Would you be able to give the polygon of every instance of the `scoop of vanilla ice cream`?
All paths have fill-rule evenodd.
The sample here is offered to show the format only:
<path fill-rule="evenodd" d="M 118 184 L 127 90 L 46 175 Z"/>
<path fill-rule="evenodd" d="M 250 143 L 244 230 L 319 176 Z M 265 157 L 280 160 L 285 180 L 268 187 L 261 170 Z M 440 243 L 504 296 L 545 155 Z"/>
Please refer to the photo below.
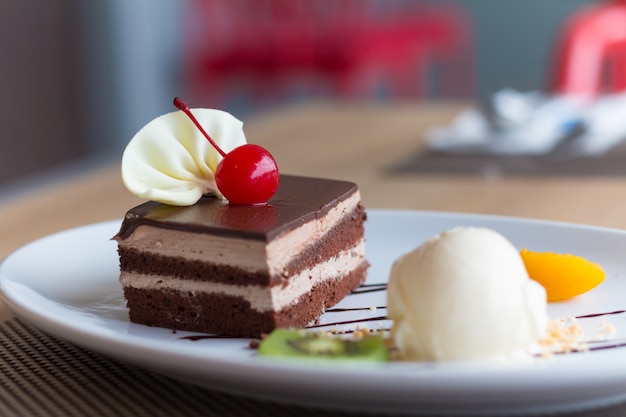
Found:
<path fill-rule="evenodd" d="M 176 111 L 158 117 L 143 127 L 129 142 L 122 157 L 122 179 L 129 191 L 142 198 L 178 206 L 191 205 L 198 201 L 202 195 L 210 192 L 221 197 L 214 178 L 214 172 L 222 157 L 183 111 Z M 242 122 L 227 112 L 211 109 L 191 109 L 192 113 L 216 144 L 226 153 L 246 143 Z"/>
<path fill-rule="evenodd" d="M 495 357 L 529 349 L 544 333 L 548 324 L 546 293 L 543 287 L 529 278 L 519 252 L 506 238 L 491 229 L 459 226 L 434 237 L 413 251 L 402 256 L 393 264 L 388 285 L 388 315 L 394 322 L 391 333 L 394 343 L 403 359 L 432 361 L 477 359 Z"/>

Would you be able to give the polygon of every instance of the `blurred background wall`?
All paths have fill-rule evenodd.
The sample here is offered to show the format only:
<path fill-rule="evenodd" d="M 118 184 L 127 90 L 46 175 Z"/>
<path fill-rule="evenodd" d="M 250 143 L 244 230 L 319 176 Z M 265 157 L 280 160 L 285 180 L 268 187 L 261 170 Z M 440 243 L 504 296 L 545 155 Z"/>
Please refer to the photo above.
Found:
<path fill-rule="evenodd" d="M 3 99 L 0 103 L 0 188 L 21 179 L 78 161 L 96 161 L 100 158 L 118 158 L 125 144 L 140 127 L 159 114 L 172 111 L 171 99 L 181 91 L 183 75 L 180 65 L 183 51 L 181 38 L 187 25 L 185 8 L 189 2 L 170 0 L 3 0 L 0 4 L 0 87 Z M 565 18 L 573 11 L 592 2 L 587 0 L 457 0 L 451 2 L 463 8 L 472 23 L 474 34 L 475 91 L 470 98 L 485 101 L 498 89 L 510 87 L 525 91 L 545 88 L 557 31 Z M 379 8 L 413 6 L 420 0 L 374 0 Z M 246 106 L 241 110 L 246 116 L 263 109 Z M 236 113 L 242 101 L 228 109 Z"/>

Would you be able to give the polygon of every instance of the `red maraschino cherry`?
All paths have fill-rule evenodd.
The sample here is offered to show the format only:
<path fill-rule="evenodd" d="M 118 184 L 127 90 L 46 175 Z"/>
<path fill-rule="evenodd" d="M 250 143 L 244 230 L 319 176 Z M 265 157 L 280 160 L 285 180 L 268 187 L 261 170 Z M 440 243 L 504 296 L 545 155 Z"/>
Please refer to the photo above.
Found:
<path fill-rule="evenodd" d="M 276 162 L 270 153 L 260 146 L 252 144 L 246 144 L 238 147 L 226 153 L 217 145 L 199 123 L 188 107 L 180 98 L 176 97 L 174 101 L 174 106 L 185 113 L 222 157 L 216 168 L 215 175 L 216 184 L 219 190 L 230 203 L 241 205 L 265 204 L 274 194 L 278 188 L 279 182 L 279 172 Z"/>

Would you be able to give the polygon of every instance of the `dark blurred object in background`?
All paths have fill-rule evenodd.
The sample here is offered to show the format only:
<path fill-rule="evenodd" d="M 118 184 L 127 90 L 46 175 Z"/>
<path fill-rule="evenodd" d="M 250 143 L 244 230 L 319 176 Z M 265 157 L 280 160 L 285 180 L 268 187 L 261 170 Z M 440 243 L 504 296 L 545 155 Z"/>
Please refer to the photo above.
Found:
<path fill-rule="evenodd" d="M 83 138 L 84 126 L 80 111 L 79 91 L 76 87 L 76 70 L 79 59 L 79 52 L 75 47 L 76 8 L 72 1 L 64 1 L 10 0 L 0 2 L 0 54 L 2 61 L 0 68 L 0 89 L 3 98 L 0 107 L 0 124 L 2 131 L 0 138 L 0 185 L 38 170 L 43 170 L 58 164 L 62 164 L 85 155 L 88 143 Z"/>

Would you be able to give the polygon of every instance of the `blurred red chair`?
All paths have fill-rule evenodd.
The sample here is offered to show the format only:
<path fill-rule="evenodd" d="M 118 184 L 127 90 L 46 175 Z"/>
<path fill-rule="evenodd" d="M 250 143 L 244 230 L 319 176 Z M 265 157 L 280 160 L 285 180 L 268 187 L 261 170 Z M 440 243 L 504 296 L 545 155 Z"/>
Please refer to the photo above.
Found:
<path fill-rule="evenodd" d="M 565 24 L 558 46 L 558 51 L 552 88 L 553 92 L 576 95 L 591 100 L 595 98 L 604 91 L 613 92 L 621 92 L 626 90 L 626 0 L 605 2 L 601 4 L 588 7 L 574 14 Z"/>
<path fill-rule="evenodd" d="M 189 4 L 184 36 L 184 75 L 185 93 L 213 106 L 221 106 L 229 92 L 238 87 L 262 100 L 272 97 L 286 97 L 300 92 L 306 94 L 326 93 L 345 98 L 380 95 L 381 84 L 385 94 L 394 97 L 420 96 L 429 93 L 433 65 L 437 67 L 439 93 L 466 96 L 473 94 L 474 79 L 473 56 L 473 30 L 462 10 L 448 6 L 430 6 L 414 7 L 406 2 L 395 8 L 391 2 L 383 3 L 365 0 L 197 0 Z"/>

